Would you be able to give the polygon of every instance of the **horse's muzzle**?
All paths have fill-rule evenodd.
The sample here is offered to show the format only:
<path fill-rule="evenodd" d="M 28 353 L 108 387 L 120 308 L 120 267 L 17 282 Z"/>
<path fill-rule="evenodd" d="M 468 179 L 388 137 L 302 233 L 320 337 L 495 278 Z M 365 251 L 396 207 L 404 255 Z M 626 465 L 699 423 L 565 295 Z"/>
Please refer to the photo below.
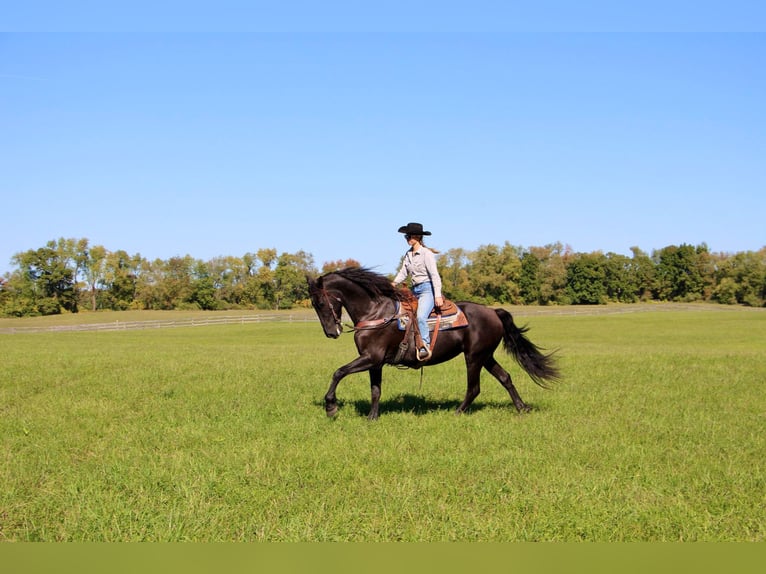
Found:
<path fill-rule="evenodd" d="M 334 331 L 330 330 L 326 330 L 325 333 L 326 337 L 333 339 L 335 339 L 339 338 L 342 332 L 342 330 L 340 326 L 335 326 L 335 330 Z"/>

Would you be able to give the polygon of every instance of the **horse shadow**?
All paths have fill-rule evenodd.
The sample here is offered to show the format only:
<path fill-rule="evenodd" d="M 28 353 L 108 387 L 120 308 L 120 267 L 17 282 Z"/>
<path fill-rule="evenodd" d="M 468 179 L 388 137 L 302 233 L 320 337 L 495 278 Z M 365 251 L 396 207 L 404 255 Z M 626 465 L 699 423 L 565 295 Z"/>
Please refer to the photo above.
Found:
<path fill-rule="evenodd" d="M 380 400 L 380 410 L 381 416 L 386 414 L 405 413 L 423 416 L 436 412 L 443 411 L 454 413 L 462 401 L 454 399 L 437 400 L 420 395 L 407 393 Z M 473 403 L 464 414 L 468 415 L 488 409 L 511 409 L 515 414 L 512 403 L 491 401 Z M 345 401 L 341 399 L 337 401 L 339 408 L 349 407 L 353 408 L 358 416 L 367 416 L 370 409 L 370 401 L 366 399 L 358 399 Z M 317 406 L 325 406 L 323 401 L 314 401 Z M 530 405 L 533 411 L 537 410 L 534 406 Z"/>
<path fill-rule="evenodd" d="M 446 400 L 436 400 L 420 395 L 416 395 L 407 393 L 380 400 L 380 413 L 410 413 L 418 416 L 422 416 L 437 411 L 450 411 L 454 412 L 461 403 L 461 401 L 452 399 Z M 360 416 L 365 416 L 369 413 L 370 407 L 370 401 L 362 399 L 360 400 L 355 400 L 350 403 Z M 481 404 L 473 406 L 482 408 Z"/>

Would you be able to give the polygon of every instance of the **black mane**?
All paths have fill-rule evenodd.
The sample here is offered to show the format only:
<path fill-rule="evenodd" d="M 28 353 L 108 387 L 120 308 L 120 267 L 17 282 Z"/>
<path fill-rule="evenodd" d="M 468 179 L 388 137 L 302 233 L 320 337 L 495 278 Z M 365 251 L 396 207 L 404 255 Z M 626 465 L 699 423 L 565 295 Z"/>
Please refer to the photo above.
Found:
<path fill-rule="evenodd" d="M 349 267 L 328 274 L 324 276 L 335 275 L 339 276 L 360 286 L 373 298 L 380 297 L 384 297 L 401 300 L 406 297 L 402 290 L 394 288 L 390 280 L 385 276 L 363 267 Z"/>

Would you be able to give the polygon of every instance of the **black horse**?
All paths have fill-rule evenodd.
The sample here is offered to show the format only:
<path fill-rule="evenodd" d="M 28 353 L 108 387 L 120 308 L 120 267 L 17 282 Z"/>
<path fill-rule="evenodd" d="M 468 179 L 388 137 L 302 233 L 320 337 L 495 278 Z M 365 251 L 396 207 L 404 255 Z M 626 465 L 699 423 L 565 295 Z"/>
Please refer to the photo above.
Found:
<path fill-rule="evenodd" d="M 464 412 L 480 393 L 480 374 L 482 367 L 492 374 L 508 392 L 518 412 L 528 412 L 530 408 L 521 398 L 513 384 L 509 373 L 498 364 L 493 355 L 500 342 L 504 342 L 504 347 L 539 386 L 547 387 L 546 382 L 558 380 L 559 372 L 552 354 L 545 354 L 525 336 L 526 327 L 517 327 L 508 311 L 501 309 L 492 309 L 471 302 L 459 302 L 458 306 L 466 316 L 469 325 L 458 329 L 443 330 L 438 333 L 434 345 L 432 357 L 425 363 L 417 361 L 413 344 L 410 352 L 402 356 L 399 349 L 405 335 L 398 325 L 399 301 L 404 300 L 403 290 L 395 289 L 386 277 L 363 268 L 349 268 L 324 275 L 315 280 L 308 279 L 311 301 L 327 337 L 338 338 L 344 330 L 341 320 L 343 306 L 354 325 L 354 337 L 359 357 L 336 370 L 324 399 L 327 416 L 332 417 L 337 413 L 336 387 L 346 375 L 369 370 L 371 390 L 371 409 L 367 418 L 378 419 L 383 365 L 394 364 L 414 368 L 444 362 L 464 353 L 467 369 L 467 391 L 463 401 L 456 410 L 458 414 Z"/>

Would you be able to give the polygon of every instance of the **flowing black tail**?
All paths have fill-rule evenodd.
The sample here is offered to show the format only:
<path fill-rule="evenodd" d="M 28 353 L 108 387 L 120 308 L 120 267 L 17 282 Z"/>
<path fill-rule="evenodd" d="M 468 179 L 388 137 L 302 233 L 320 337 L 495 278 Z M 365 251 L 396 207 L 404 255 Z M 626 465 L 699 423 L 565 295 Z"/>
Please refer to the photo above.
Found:
<path fill-rule="evenodd" d="M 548 383 L 554 383 L 560 380 L 560 373 L 554 357 L 555 351 L 548 354 L 542 353 L 540 348 L 529 340 L 525 335 L 528 330 L 527 326 L 518 327 L 514 322 L 511 314 L 503 309 L 495 309 L 504 326 L 503 343 L 505 349 L 529 375 L 535 383 L 545 388 L 550 388 Z"/>

